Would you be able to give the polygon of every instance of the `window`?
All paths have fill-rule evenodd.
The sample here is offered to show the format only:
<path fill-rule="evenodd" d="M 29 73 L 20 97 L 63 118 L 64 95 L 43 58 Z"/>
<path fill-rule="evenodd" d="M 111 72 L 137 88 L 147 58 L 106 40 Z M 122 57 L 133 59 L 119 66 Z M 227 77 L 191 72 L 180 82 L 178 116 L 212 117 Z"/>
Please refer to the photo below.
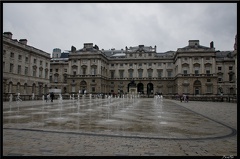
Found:
<path fill-rule="evenodd" d="M 233 74 L 229 74 L 229 81 L 233 81 Z"/>
<path fill-rule="evenodd" d="M 42 69 L 39 69 L 39 76 L 41 79 L 42 75 Z"/>
<path fill-rule="evenodd" d="M 111 71 L 111 78 L 114 78 L 114 71 Z"/>
<path fill-rule="evenodd" d="M 33 77 L 36 77 L 36 70 L 37 69 L 33 68 Z"/>
<path fill-rule="evenodd" d="M 52 69 L 50 69 L 50 72 L 52 72 Z"/>
<path fill-rule="evenodd" d="M 132 54 L 130 54 L 130 57 L 132 57 Z"/>
<path fill-rule="evenodd" d="M 114 64 L 111 64 L 111 67 L 114 67 Z"/>
<path fill-rule="evenodd" d="M 139 57 L 142 57 L 142 53 L 139 53 Z"/>
<path fill-rule="evenodd" d="M 162 76 L 162 71 L 158 70 L 158 78 L 161 78 Z"/>
<path fill-rule="evenodd" d="M 18 65 L 18 74 L 21 74 L 21 65 Z"/>
<path fill-rule="evenodd" d="M 168 63 L 168 66 L 172 66 L 172 63 Z"/>
<path fill-rule="evenodd" d="M 131 67 L 134 65 L 131 63 L 128 65 Z"/>
<path fill-rule="evenodd" d="M 207 93 L 212 93 L 212 86 L 207 86 Z"/>
<path fill-rule="evenodd" d="M 211 82 L 211 79 L 207 79 L 207 82 Z"/>
<path fill-rule="evenodd" d="M 207 77 L 208 76 L 210 75 L 210 70 L 206 70 Z"/>
<path fill-rule="evenodd" d="M 139 67 L 143 66 L 142 65 L 142 63 L 139 63 Z"/>
<path fill-rule="evenodd" d="M 129 78 L 133 78 L 133 70 L 129 70 Z"/>
<path fill-rule="evenodd" d="M 67 82 L 67 75 L 64 75 L 64 82 Z"/>
<path fill-rule="evenodd" d="M 12 64 L 10 64 L 10 68 L 9 72 L 13 73 L 13 69 L 14 65 Z"/>
<path fill-rule="evenodd" d="M 40 59 L 40 65 L 42 65 L 42 61 Z"/>
<path fill-rule="evenodd" d="M 199 70 L 195 70 L 195 76 L 198 76 L 199 74 Z"/>
<path fill-rule="evenodd" d="M 168 73 L 168 77 L 172 77 L 172 71 L 167 71 Z"/>
<path fill-rule="evenodd" d="M 148 66 L 152 66 L 152 63 L 148 63 Z"/>
<path fill-rule="evenodd" d="M 114 82 L 111 82 L 111 84 L 114 84 Z"/>
<path fill-rule="evenodd" d="M 48 71 L 46 69 L 45 71 L 45 76 L 46 80 L 48 76 Z"/>
<path fill-rule="evenodd" d="M 81 69 L 83 70 L 83 75 L 86 75 L 86 68 Z"/>
<path fill-rule="evenodd" d="M 151 52 L 150 54 L 149 52 L 148 56 L 152 56 Z"/>
<path fill-rule="evenodd" d="M 138 77 L 141 78 L 142 78 L 142 76 L 143 70 L 139 70 L 138 73 Z"/>
<path fill-rule="evenodd" d="M 76 76 L 76 71 L 73 71 L 73 75 Z"/>
<path fill-rule="evenodd" d="M 22 60 L 22 55 L 18 55 L 18 60 Z"/>
<path fill-rule="evenodd" d="M 231 66 L 229 66 L 229 70 L 232 70 L 234 68 Z"/>
<path fill-rule="evenodd" d="M 152 70 L 148 70 L 148 78 L 152 78 Z"/>
<path fill-rule="evenodd" d="M 54 82 L 57 83 L 58 81 L 58 76 L 56 74 L 54 77 Z"/>
<path fill-rule="evenodd" d="M 218 70 L 221 71 L 222 69 L 222 67 L 218 67 Z"/>
<path fill-rule="evenodd" d="M 12 58 L 14 58 L 14 53 L 12 51 L 10 54 L 11 59 Z"/>
<path fill-rule="evenodd" d="M 46 69 L 48 67 L 48 63 L 46 61 L 45 65 Z"/>
<path fill-rule="evenodd" d="M 57 72 L 58 72 L 58 69 L 54 70 Z"/>
<path fill-rule="evenodd" d="M 197 61 L 200 59 L 197 57 L 195 57 L 194 60 Z"/>
<path fill-rule="evenodd" d="M 28 57 L 25 57 L 25 61 L 27 64 L 29 60 Z"/>
<path fill-rule="evenodd" d="M 92 92 L 95 92 L 95 87 L 92 87 Z"/>
<path fill-rule="evenodd" d="M 210 60 L 210 57 L 206 57 L 206 60 Z"/>
<path fill-rule="evenodd" d="M 67 72 L 67 69 L 64 69 L 64 72 Z"/>
<path fill-rule="evenodd" d="M 158 63 L 158 66 L 161 66 L 161 63 Z"/>
<path fill-rule="evenodd" d="M 28 67 L 25 67 L 25 75 L 28 75 Z"/>
<path fill-rule="evenodd" d="M 124 71 L 122 70 L 120 70 L 119 73 L 120 74 L 120 78 L 124 78 L 123 75 Z"/>
<path fill-rule="evenodd" d="M 120 67 L 123 67 L 123 63 L 122 64 L 121 62 Z"/>
<path fill-rule="evenodd" d="M 183 70 L 183 74 L 186 75 L 187 75 L 187 70 Z"/>
<path fill-rule="evenodd" d="M 34 64 L 36 64 L 37 60 L 35 58 L 34 60 Z"/>
<path fill-rule="evenodd" d="M 95 83 L 95 80 L 93 78 L 92 82 Z"/>
<path fill-rule="evenodd" d="M 222 82 L 222 77 L 218 77 L 218 82 Z"/>
<path fill-rule="evenodd" d="M 52 82 L 52 76 L 50 76 L 50 82 Z"/>
<path fill-rule="evenodd" d="M 73 63 L 76 63 L 76 60 L 73 60 Z"/>

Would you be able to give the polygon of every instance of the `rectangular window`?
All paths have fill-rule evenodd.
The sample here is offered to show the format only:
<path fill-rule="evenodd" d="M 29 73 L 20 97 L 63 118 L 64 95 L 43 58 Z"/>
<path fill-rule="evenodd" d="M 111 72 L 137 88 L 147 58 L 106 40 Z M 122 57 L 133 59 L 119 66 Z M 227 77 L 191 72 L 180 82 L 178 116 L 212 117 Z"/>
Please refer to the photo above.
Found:
<path fill-rule="evenodd" d="M 111 71 L 111 78 L 114 78 L 114 71 Z"/>
<path fill-rule="evenodd" d="M 25 75 L 28 75 L 28 67 L 25 67 Z"/>
<path fill-rule="evenodd" d="M 114 67 L 114 64 L 111 64 L 111 67 Z"/>
<path fill-rule="evenodd" d="M 73 71 L 73 75 L 76 76 L 76 71 Z"/>
<path fill-rule="evenodd" d="M 48 67 L 48 63 L 46 61 L 45 65 L 46 69 Z"/>
<path fill-rule="evenodd" d="M 28 63 L 29 59 L 28 61 L 28 57 L 25 57 L 25 62 Z"/>
<path fill-rule="evenodd" d="M 141 70 L 139 70 L 138 73 L 139 76 L 137 77 L 142 78 L 142 75 L 143 71 Z"/>
<path fill-rule="evenodd" d="M 120 74 L 120 78 L 124 78 L 123 75 L 124 71 L 122 70 L 120 70 L 119 73 Z"/>
<path fill-rule="evenodd" d="M 172 77 L 172 71 L 167 71 L 168 73 L 168 77 Z"/>
<path fill-rule="evenodd" d="M 37 60 L 35 58 L 34 60 L 34 64 L 36 64 Z"/>
<path fill-rule="evenodd" d="M 131 63 L 128 65 L 131 67 L 134 65 Z"/>
<path fill-rule="evenodd" d="M 50 76 L 50 82 L 52 82 L 52 76 Z"/>
<path fill-rule="evenodd" d="M 221 71 L 222 69 L 222 67 L 218 67 L 218 70 Z"/>
<path fill-rule="evenodd" d="M 39 70 L 39 76 L 41 79 L 42 75 L 42 70 Z"/>
<path fill-rule="evenodd" d="M 95 80 L 93 78 L 92 82 L 95 83 Z"/>
<path fill-rule="evenodd" d="M 36 77 L 36 69 L 33 69 L 33 77 Z"/>
<path fill-rule="evenodd" d="M 143 66 L 142 65 L 142 63 L 139 63 L 139 67 Z"/>
<path fill-rule="evenodd" d="M 11 59 L 12 58 L 14 58 L 14 53 L 12 51 L 10 54 Z"/>
<path fill-rule="evenodd" d="M 206 70 L 206 74 L 209 75 L 210 75 L 210 70 Z"/>
<path fill-rule="evenodd" d="M 92 92 L 95 92 L 95 87 L 92 87 Z"/>
<path fill-rule="evenodd" d="M 158 63 L 158 66 L 161 66 L 161 63 Z"/>
<path fill-rule="evenodd" d="M 123 63 L 122 64 L 121 62 L 120 67 L 123 67 Z"/>
<path fill-rule="evenodd" d="M 14 65 L 12 64 L 10 64 L 10 68 L 9 72 L 13 73 L 13 69 Z"/>
<path fill-rule="evenodd" d="M 50 72 L 52 72 L 52 69 L 50 69 Z"/>
<path fill-rule="evenodd" d="M 162 76 L 162 71 L 158 71 L 158 78 L 161 78 Z"/>
<path fill-rule="evenodd" d="M 40 59 L 40 65 L 42 65 L 42 61 Z"/>
<path fill-rule="evenodd" d="M 64 72 L 67 72 L 67 69 L 64 69 Z"/>
<path fill-rule="evenodd" d="M 22 55 L 18 55 L 18 60 L 22 60 Z"/>
<path fill-rule="evenodd" d="M 21 65 L 18 65 L 18 74 L 21 74 Z"/>
<path fill-rule="evenodd" d="M 218 82 L 222 82 L 222 78 L 220 77 L 218 77 Z"/>
<path fill-rule="evenodd" d="M 207 79 L 207 82 L 211 82 L 211 79 Z"/>
<path fill-rule="evenodd" d="M 183 70 L 183 74 L 186 75 L 187 75 L 187 70 Z"/>
<path fill-rule="evenodd" d="M 148 66 L 152 66 L 152 63 L 148 63 Z"/>
<path fill-rule="evenodd" d="M 229 70 L 232 70 L 234 68 L 231 66 L 229 66 Z"/>
<path fill-rule="evenodd" d="M 152 71 L 148 71 L 148 78 L 152 78 Z"/>
<path fill-rule="evenodd" d="M 54 70 L 57 72 L 58 72 L 58 69 Z"/>
<path fill-rule="evenodd" d="M 129 78 L 133 78 L 133 71 L 129 71 Z"/>
<path fill-rule="evenodd" d="M 207 93 L 212 93 L 212 86 L 207 86 Z"/>
<path fill-rule="evenodd" d="M 48 76 L 48 71 L 46 69 L 45 71 L 45 76 L 46 80 Z"/>

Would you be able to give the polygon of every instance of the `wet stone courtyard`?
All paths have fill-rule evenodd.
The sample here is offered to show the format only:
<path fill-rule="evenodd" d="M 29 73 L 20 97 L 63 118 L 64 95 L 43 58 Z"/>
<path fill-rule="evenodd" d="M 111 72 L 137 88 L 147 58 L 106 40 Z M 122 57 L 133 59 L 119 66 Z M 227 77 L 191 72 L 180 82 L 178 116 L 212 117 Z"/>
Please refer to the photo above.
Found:
<path fill-rule="evenodd" d="M 29 101 L 26 105 L 26 102 L 19 102 L 13 101 L 3 108 L 3 128 L 23 129 L 49 131 L 66 132 L 82 133 L 103 135 L 122 136 L 169 139 L 207 139 L 224 137 L 232 133 L 232 129 L 225 125 L 188 109 L 169 100 L 165 100 L 160 98 L 111 98 L 101 99 L 97 98 L 92 99 L 86 98 L 80 98 L 82 99 L 54 100 L 53 102 L 39 101 Z"/>

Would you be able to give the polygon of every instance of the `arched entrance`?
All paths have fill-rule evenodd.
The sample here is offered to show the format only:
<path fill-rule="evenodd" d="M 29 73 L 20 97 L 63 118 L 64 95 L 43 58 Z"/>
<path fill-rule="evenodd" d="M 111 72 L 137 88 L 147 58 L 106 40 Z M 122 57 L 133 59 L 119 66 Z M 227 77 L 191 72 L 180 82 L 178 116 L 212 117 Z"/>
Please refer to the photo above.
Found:
<path fill-rule="evenodd" d="M 200 95 L 201 93 L 201 82 L 198 80 L 197 79 L 194 83 L 193 88 L 194 86 L 194 94 L 196 95 Z"/>
<path fill-rule="evenodd" d="M 148 83 L 147 86 L 147 93 L 148 95 L 153 94 L 153 84 L 152 83 Z"/>
<path fill-rule="evenodd" d="M 144 94 L 144 85 L 142 83 L 138 83 L 137 86 L 137 92 L 141 92 L 139 93 Z"/>
<path fill-rule="evenodd" d="M 86 81 L 81 81 L 80 84 L 80 93 L 84 94 L 84 91 L 87 90 L 87 85 Z"/>

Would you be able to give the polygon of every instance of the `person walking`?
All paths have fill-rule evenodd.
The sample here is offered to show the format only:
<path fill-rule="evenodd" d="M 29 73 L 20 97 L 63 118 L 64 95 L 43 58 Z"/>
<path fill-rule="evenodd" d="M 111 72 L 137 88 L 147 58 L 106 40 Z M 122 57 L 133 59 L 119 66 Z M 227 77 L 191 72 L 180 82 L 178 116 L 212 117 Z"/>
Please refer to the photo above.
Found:
<path fill-rule="evenodd" d="M 44 96 L 44 98 L 46 101 L 46 103 L 48 99 L 48 95 L 47 92 Z"/>
<path fill-rule="evenodd" d="M 52 91 L 50 95 L 51 101 L 52 103 L 54 98 L 54 93 Z"/>

